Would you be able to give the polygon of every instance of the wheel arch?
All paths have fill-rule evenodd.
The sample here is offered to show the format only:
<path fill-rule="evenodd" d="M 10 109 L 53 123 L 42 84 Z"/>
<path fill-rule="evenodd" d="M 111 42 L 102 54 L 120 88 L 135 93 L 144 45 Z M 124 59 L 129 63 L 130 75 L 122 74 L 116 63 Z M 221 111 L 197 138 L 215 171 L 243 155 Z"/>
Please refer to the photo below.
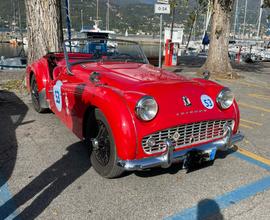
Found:
<path fill-rule="evenodd" d="M 27 68 L 26 84 L 27 84 L 28 91 L 31 92 L 31 82 L 34 76 L 35 78 L 38 90 L 40 103 L 41 108 L 44 109 L 44 113 L 49 107 L 49 105 L 47 99 L 46 90 L 46 86 L 44 85 L 44 81 L 41 74 L 37 74 L 38 71 L 37 70 L 35 67 L 36 66 L 31 66 Z"/>
<path fill-rule="evenodd" d="M 89 125 L 88 124 L 89 121 L 93 121 L 94 123 L 95 117 L 95 109 L 97 109 L 97 107 L 92 105 L 89 105 L 86 109 L 83 117 L 82 130 L 82 134 L 84 139 L 86 138 L 87 132 L 87 128 Z M 96 130 L 96 128 L 94 124 L 92 124 L 91 126 L 90 124 L 91 129 L 91 133 L 90 137 L 94 137 Z M 93 128 L 93 132 L 92 130 Z"/>
<path fill-rule="evenodd" d="M 31 70 L 29 74 L 29 82 L 28 82 L 30 86 L 32 78 L 34 75 L 35 75 L 33 70 Z"/>
<path fill-rule="evenodd" d="M 96 95 L 93 99 L 89 100 L 89 104 L 84 114 L 82 123 L 83 127 L 82 133 L 84 138 L 86 135 L 86 131 L 88 119 L 90 117 L 94 118 L 95 109 L 99 109 L 104 115 L 109 124 L 112 131 L 115 143 L 118 156 L 121 159 L 135 159 L 137 152 L 137 135 L 133 117 L 128 106 L 126 102 L 120 94 L 107 88 L 103 88 L 103 93 L 98 93 L 102 96 Z"/>

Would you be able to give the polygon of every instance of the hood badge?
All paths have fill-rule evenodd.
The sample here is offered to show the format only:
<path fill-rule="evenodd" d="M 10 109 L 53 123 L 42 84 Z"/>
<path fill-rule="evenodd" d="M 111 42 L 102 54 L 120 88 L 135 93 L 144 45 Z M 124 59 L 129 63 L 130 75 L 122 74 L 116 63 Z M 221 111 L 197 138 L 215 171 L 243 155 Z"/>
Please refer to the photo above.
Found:
<path fill-rule="evenodd" d="M 192 105 L 190 99 L 188 97 L 184 96 L 182 98 L 183 101 L 185 106 L 191 106 Z"/>

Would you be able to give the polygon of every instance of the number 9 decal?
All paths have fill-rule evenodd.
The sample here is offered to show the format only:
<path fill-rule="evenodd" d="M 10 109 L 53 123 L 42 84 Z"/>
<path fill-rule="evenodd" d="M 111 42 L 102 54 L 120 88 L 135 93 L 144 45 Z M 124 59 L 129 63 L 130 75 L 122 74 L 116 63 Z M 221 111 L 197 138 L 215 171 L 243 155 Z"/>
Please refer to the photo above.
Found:
<path fill-rule="evenodd" d="M 208 109 L 213 109 L 214 107 L 214 103 L 212 99 L 207 95 L 202 95 L 201 97 L 201 101 L 204 106 Z"/>

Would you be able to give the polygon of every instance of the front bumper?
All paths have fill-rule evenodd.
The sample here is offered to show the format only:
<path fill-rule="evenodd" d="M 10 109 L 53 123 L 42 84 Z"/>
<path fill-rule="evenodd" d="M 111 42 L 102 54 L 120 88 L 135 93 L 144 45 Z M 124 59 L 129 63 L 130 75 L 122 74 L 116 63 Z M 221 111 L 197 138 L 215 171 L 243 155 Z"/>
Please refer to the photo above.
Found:
<path fill-rule="evenodd" d="M 166 140 L 163 142 L 167 145 L 166 151 L 165 153 L 159 156 L 152 157 L 136 160 L 122 160 L 118 161 L 118 166 L 122 167 L 125 170 L 130 171 L 141 170 L 154 167 L 161 167 L 166 168 L 170 167 L 172 163 L 180 161 L 184 161 L 187 157 L 188 153 L 191 151 L 204 151 L 209 150 L 215 148 L 218 150 L 220 150 L 224 151 L 230 149 L 234 144 L 243 140 L 244 136 L 244 135 L 240 133 L 240 132 L 232 136 L 232 132 L 229 128 L 224 138 L 219 140 L 204 144 L 202 144 L 193 148 L 185 149 L 177 151 L 174 152 L 174 146 L 173 146 L 171 141 L 170 140 Z"/>

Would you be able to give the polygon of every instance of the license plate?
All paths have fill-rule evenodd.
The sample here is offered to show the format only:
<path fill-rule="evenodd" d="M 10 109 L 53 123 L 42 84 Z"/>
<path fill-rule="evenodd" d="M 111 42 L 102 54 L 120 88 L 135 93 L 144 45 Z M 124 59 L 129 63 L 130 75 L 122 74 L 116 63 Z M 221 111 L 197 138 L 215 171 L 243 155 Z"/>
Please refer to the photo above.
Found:
<path fill-rule="evenodd" d="M 205 155 L 209 155 L 206 157 L 205 158 L 206 161 L 210 161 L 214 160 L 216 155 L 217 149 L 218 148 L 214 148 L 206 150 L 202 153 Z"/>

